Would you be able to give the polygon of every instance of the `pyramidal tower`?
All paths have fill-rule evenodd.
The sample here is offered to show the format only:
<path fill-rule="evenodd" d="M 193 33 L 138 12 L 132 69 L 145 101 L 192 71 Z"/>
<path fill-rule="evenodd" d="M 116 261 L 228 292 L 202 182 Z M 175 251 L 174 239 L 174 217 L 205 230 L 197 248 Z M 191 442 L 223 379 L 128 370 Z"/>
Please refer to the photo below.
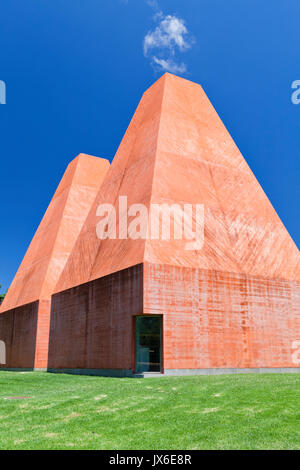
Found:
<path fill-rule="evenodd" d="M 300 267 L 299 252 L 268 199 L 207 97 L 201 86 L 170 74 L 165 74 L 145 92 L 128 128 L 57 283 L 53 297 L 50 338 L 49 367 L 53 369 L 96 371 L 102 374 L 129 375 L 133 373 L 204 373 L 209 371 L 297 369 L 293 361 L 293 347 L 300 333 L 299 293 Z M 186 249 L 186 239 L 142 236 L 130 238 L 130 218 L 120 205 L 125 196 L 127 207 L 141 205 L 147 209 L 145 217 L 150 217 L 152 205 L 200 205 L 203 209 L 203 242 L 200 249 Z M 108 218 L 116 223 L 115 237 L 99 238 L 96 228 L 99 221 L 99 207 L 106 203 L 115 208 Z"/>
<path fill-rule="evenodd" d="M 300 275 L 299 252 L 268 199 L 204 92 L 201 86 L 170 74 L 164 74 L 144 95 L 133 118 L 96 198 L 86 221 L 56 287 L 56 291 L 61 291 L 73 285 L 80 284 L 143 262 L 192 267 L 298 281 Z M 127 196 L 127 206 L 140 203 L 149 208 L 151 203 L 180 203 L 203 204 L 205 213 L 205 242 L 201 251 L 184 250 L 186 242 L 122 238 L 99 240 L 95 231 L 98 222 L 97 207 L 101 204 L 112 204 L 119 213 L 119 196 Z M 120 218 L 117 218 L 117 235 L 119 231 Z"/>
<path fill-rule="evenodd" d="M 54 288 L 77 238 L 91 206 L 98 192 L 99 187 L 109 167 L 109 161 L 84 154 L 80 154 L 69 164 L 42 220 L 31 242 L 20 266 L 0 308 L 0 338 L 5 341 L 7 352 L 7 361 L 6 365 L 15 368 L 29 368 L 42 369 L 47 368 L 51 299 Z"/>

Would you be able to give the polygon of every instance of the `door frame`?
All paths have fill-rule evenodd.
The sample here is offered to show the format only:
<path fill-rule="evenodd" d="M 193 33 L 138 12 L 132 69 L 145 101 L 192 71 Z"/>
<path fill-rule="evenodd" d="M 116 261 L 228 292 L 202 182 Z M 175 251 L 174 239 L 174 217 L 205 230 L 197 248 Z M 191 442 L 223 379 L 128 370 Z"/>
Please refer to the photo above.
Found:
<path fill-rule="evenodd" d="M 164 372 L 164 315 L 162 314 L 145 314 L 141 313 L 143 314 L 137 314 L 132 316 L 132 371 L 135 375 L 137 373 L 136 370 L 136 318 L 139 317 L 160 317 L 161 321 L 161 339 L 160 356 L 160 360 L 161 368 L 160 372 L 152 372 L 155 373 L 159 373 L 163 374 Z"/>

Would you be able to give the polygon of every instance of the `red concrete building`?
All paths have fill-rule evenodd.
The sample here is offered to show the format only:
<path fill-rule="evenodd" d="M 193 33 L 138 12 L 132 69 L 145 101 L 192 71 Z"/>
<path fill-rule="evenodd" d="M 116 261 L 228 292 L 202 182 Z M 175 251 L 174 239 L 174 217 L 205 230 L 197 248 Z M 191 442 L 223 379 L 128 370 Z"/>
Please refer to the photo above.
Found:
<path fill-rule="evenodd" d="M 200 86 L 167 73 L 145 92 L 110 167 L 97 182 L 91 171 L 90 177 L 98 191 L 96 197 L 91 198 L 66 255 L 51 286 L 51 301 L 50 330 L 48 335 L 47 368 L 52 371 L 65 371 L 124 376 L 149 373 L 184 374 L 256 371 L 300 371 L 300 366 L 295 359 L 294 348 L 300 337 L 300 259 L 298 250 L 262 189 Z M 140 213 L 140 225 L 150 224 L 152 205 L 202 206 L 204 211 L 202 242 L 199 247 L 187 248 L 187 238 L 172 237 L 132 237 L 130 219 L 122 204 L 125 195 L 127 207 L 143 206 L 148 211 Z M 30 358 L 42 342 L 35 332 L 36 346 L 32 344 L 30 333 L 35 328 L 33 319 L 42 318 L 31 298 L 30 309 L 19 315 L 2 304 L 0 319 L 0 338 L 10 334 L 12 317 L 21 339 L 23 330 L 27 339 L 11 346 L 10 367 L 19 367 L 14 357 L 23 346 Z M 109 213 L 108 222 L 115 221 L 117 237 L 100 238 L 97 229 L 99 222 L 99 205 L 110 204 L 116 211 Z M 21 304 L 11 306 L 24 308 L 24 302 L 13 282 L 8 295 L 19 297 Z M 192 213 L 190 231 L 197 221 Z M 35 278 L 29 274 L 30 281 L 35 286 Z"/>
<path fill-rule="evenodd" d="M 80 153 L 69 165 L 52 199 L 0 308 L 0 339 L 5 342 L 7 359 L 3 367 L 14 368 L 43 369 L 47 368 L 48 362 L 49 328 L 50 324 L 51 297 L 58 279 L 72 249 L 104 177 L 109 167 L 109 161 Z"/>

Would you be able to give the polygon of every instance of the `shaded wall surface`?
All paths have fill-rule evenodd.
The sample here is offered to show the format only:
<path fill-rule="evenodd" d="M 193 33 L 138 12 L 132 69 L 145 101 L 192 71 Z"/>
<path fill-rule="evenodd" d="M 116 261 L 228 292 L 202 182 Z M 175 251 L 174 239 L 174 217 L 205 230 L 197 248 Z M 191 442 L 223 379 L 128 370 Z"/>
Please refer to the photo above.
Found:
<path fill-rule="evenodd" d="M 292 360 L 292 342 L 299 339 L 300 329 L 300 283 L 218 271 L 157 265 L 144 263 L 144 288 L 143 313 L 164 315 L 164 369 L 233 368 L 259 368 L 296 367 Z"/>
<path fill-rule="evenodd" d="M 39 304 L 39 302 L 35 302 L 10 310 L 0 315 L 0 322 L 1 340 L 4 341 L 6 348 L 6 364 L 0 364 L 0 368 L 26 368 L 33 369 L 35 365 L 36 338 Z"/>
<path fill-rule="evenodd" d="M 62 368 L 81 369 L 115 369 L 130 370 L 132 366 L 132 339 L 133 315 L 142 313 L 142 266 L 138 265 L 54 295 L 52 299 L 52 304 L 48 367 L 56 369 Z"/>

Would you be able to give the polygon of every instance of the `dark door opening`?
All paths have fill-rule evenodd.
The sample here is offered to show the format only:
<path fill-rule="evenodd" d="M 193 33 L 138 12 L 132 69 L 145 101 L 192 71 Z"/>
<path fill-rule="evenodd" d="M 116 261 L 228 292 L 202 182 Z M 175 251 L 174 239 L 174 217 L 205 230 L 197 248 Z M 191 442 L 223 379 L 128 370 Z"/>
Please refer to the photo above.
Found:
<path fill-rule="evenodd" d="M 137 373 L 142 372 L 161 372 L 161 339 L 162 335 L 161 326 L 161 316 L 137 316 L 135 320 L 135 356 L 136 360 L 135 369 Z"/>

